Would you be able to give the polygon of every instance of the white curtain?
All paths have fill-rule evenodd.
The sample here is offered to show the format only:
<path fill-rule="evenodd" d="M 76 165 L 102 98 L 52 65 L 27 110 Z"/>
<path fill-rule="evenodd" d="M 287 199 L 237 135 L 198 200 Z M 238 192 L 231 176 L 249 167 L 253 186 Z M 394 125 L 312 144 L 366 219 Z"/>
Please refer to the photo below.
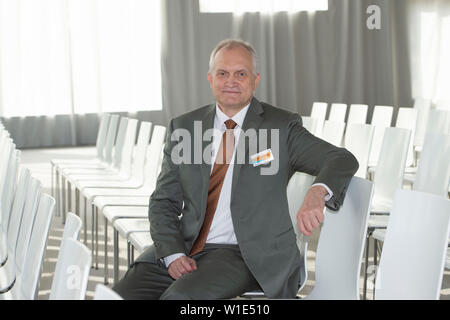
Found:
<path fill-rule="evenodd" d="M 445 107 L 450 109 L 450 68 L 450 1 L 446 0 L 413 0 L 409 5 L 409 18 L 411 59 L 412 85 L 413 94 L 414 98 L 423 98 L 432 100 L 439 107 Z"/>
<path fill-rule="evenodd" d="M 161 110 L 160 25 L 160 0 L 0 0 L 0 117 L 28 116 L 114 112 L 135 112 L 141 110 Z"/>

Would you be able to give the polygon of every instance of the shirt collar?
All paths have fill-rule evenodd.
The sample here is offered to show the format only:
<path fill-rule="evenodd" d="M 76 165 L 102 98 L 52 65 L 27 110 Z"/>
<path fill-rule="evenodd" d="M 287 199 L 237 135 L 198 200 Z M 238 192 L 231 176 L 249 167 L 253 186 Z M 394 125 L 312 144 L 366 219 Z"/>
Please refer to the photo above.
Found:
<path fill-rule="evenodd" d="M 247 105 L 237 113 L 231 118 L 237 125 L 238 127 L 242 128 L 242 127 L 245 117 L 250 105 L 250 103 Z M 216 104 L 216 118 L 220 126 L 225 126 L 224 122 L 229 119 L 230 119 L 226 114 L 222 112 L 217 103 Z"/>

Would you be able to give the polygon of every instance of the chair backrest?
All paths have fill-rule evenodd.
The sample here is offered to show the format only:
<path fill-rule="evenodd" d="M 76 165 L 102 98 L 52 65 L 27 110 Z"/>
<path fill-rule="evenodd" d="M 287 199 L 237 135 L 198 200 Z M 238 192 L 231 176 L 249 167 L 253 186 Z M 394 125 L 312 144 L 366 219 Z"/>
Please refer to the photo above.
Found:
<path fill-rule="evenodd" d="M 390 206 L 395 194 L 396 190 L 402 188 L 404 171 L 410 136 L 411 131 L 407 129 L 391 127 L 385 129 L 378 164 L 374 176 L 374 196 L 385 200 L 388 205 Z"/>
<path fill-rule="evenodd" d="M 370 205 L 373 192 L 373 183 L 367 180 L 356 177 L 353 177 L 348 187 L 344 203 L 340 208 L 338 212 L 333 212 L 326 209 L 324 222 L 321 229 L 316 252 L 315 285 L 307 299 L 338 299 L 342 300 L 351 299 L 359 300 L 360 295 L 359 291 L 360 272 L 366 236 Z"/>
<path fill-rule="evenodd" d="M 71 212 L 68 212 L 67 215 L 59 251 L 57 261 L 54 275 L 59 275 L 53 277 L 53 281 L 51 287 L 49 299 L 51 300 L 58 299 L 58 295 L 60 290 L 65 289 L 61 281 L 66 279 L 62 273 L 65 270 L 61 270 L 64 260 L 63 255 L 67 255 L 66 251 L 65 242 L 69 239 L 78 240 L 79 235 L 82 225 L 82 220 L 78 216 Z"/>
<path fill-rule="evenodd" d="M 153 130 L 151 142 L 148 148 L 147 155 L 147 167 L 146 171 L 147 171 L 145 179 L 146 179 L 146 183 L 152 190 L 156 186 L 156 182 L 159 168 L 161 163 L 161 151 L 163 147 L 166 133 L 166 127 L 162 126 L 156 125 Z"/>
<path fill-rule="evenodd" d="M 15 250 L 16 264 L 16 269 L 18 273 L 21 273 L 23 269 L 25 261 L 25 257 L 29 248 L 31 235 L 36 215 L 37 210 L 41 184 L 40 181 L 32 177 L 31 176 L 28 186 L 26 196 L 27 197 L 25 203 L 19 233 Z"/>
<path fill-rule="evenodd" d="M 150 136 L 151 132 L 152 124 L 151 122 L 141 122 L 141 123 L 138 135 L 138 139 L 133 151 L 132 176 L 138 178 L 142 178 L 142 182 L 144 179 L 144 168 L 147 150 L 150 142 Z"/>
<path fill-rule="evenodd" d="M 103 114 L 100 121 L 98 133 L 96 143 L 97 157 L 102 160 L 104 160 L 103 157 L 103 151 L 105 146 L 108 128 L 110 117 L 110 115 L 105 113 L 106 114 Z"/>
<path fill-rule="evenodd" d="M 301 259 L 302 260 L 300 272 L 300 291 L 306 283 L 307 277 L 307 243 L 309 238 L 301 233 L 298 228 L 297 221 L 297 215 L 298 211 L 302 205 L 306 194 L 313 182 L 315 177 L 305 173 L 295 172 L 290 179 L 287 188 L 287 195 L 290 217 L 293 225 L 297 240 L 297 246 L 299 250 Z"/>
<path fill-rule="evenodd" d="M 430 110 L 426 129 L 426 133 L 433 133 L 450 134 L 450 110 L 443 110 L 434 109 Z"/>
<path fill-rule="evenodd" d="M 120 166 L 122 161 L 122 152 L 125 140 L 129 118 L 125 117 L 122 117 L 119 122 L 116 139 L 113 149 L 113 158 L 112 165 L 115 169 L 120 170 Z"/>
<path fill-rule="evenodd" d="M 5 187 L 3 190 L 1 201 L 1 216 L 0 220 L 2 228 L 1 232 L 7 232 L 11 210 L 13 200 L 16 188 L 17 180 L 17 176 L 20 159 L 21 150 L 14 150 L 10 158 L 8 166 L 8 170 L 7 175 L 5 181 Z"/>
<path fill-rule="evenodd" d="M 366 178 L 368 164 L 374 130 L 374 126 L 360 123 L 348 123 L 345 135 L 345 140 L 344 144 L 345 148 L 349 150 L 357 158 L 359 165 L 358 171 L 354 175 L 361 178 Z"/>
<path fill-rule="evenodd" d="M 123 298 L 113 290 L 110 288 L 102 284 L 97 284 L 96 287 L 94 295 L 94 300 L 123 300 Z"/>
<path fill-rule="evenodd" d="M 379 156 L 385 128 L 390 127 L 392 119 L 393 107 L 389 106 L 376 106 L 375 105 L 371 123 L 375 128 L 369 160 L 369 166 L 376 166 Z"/>
<path fill-rule="evenodd" d="M 31 175 L 29 169 L 25 168 L 21 168 L 21 173 L 17 187 L 15 192 L 13 204 L 12 204 L 9 222 L 6 233 L 7 235 L 7 252 L 3 252 L 3 250 L 0 251 L 1 262 L 4 262 L 9 254 L 15 254 L 15 246 L 16 246 L 24 207 L 27 194 L 26 194 L 30 180 Z"/>
<path fill-rule="evenodd" d="M 107 135 L 102 159 L 106 162 L 110 164 L 112 164 L 112 154 L 113 148 L 116 138 L 118 124 L 119 120 L 119 116 L 117 115 L 111 115 L 108 127 Z"/>
<path fill-rule="evenodd" d="M 67 238 L 61 245 L 60 253 L 58 257 L 57 268 L 54 275 L 50 299 L 53 300 L 84 300 L 86 292 L 91 265 L 92 255 L 90 250 L 86 246 L 75 239 Z"/>
<path fill-rule="evenodd" d="M 304 128 L 308 130 L 311 134 L 316 135 L 318 124 L 318 119 L 310 117 L 304 116 L 302 116 L 302 124 Z"/>
<path fill-rule="evenodd" d="M 403 107 L 398 109 L 398 113 L 395 127 L 407 129 L 411 130 L 411 137 L 415 136 L 415 132 L 417 117 L 417 110 L 411 108 L 407 108 Z M 406 161 L 406 167 L 412 166 L 414 164 L 414 160 L 413 139 L 411 138 L 408 149 L 408 153 Z"/>
<path fill-rule="evenodd" d="M 55 209 L 55 199 L 46 194 L 41 194 L 30 240 L 30 245 L 25 258 L 24 268 L 22 272 L 20 284 L 20 299 L 31 300 L 36 298 L 42 263 L 47 240 L 51 222 Z"/>
<path fill-rule="evenodd" d="M 121 172 L 127 175 L 131 175 L 131 165 L 133 153 L 134 146 L 136 141 L 136 135 L 138 119 L 128 119 L 127 129 L 125 135 L 124 142 L 120 153 L 121 153 L 120 161 L 117 165 L 120 169 Z"/>
<path fill-rule="evenodd" d="M 13 139 L 7 138 L 4 144 L 3 149 L 0 149 L 1 150 L 0 157 L 0 196 L 2 193 L 6 186 L 5 184 L 8 171 L 9 162 L 14 151 L 12 140 Z"/>
<path fill-rule="evenodd" d="M 322 139 L 336 146 L 340 147 L 342 144 L 342 140 L 345 128 L 345 122 L 341 121 L 334 121 L 326 120 L 324 124 L 323 131 Z"/>
<path fill-rule="evenodd" d="M 312 108 L 311 113 L 311 117 L 317 119 L 317 127 L 314 134 L 321 138 L 322 134 L 322 131 L 324 122 L 326 118 L 327 108 L 328 108 L 328 104 L 324 102 L 314 102 Z"/>
<path fill-rule="evenodd" d="M 328 120 L 332 121 L 341 122 L 345 122 L 345 120 L 347 109 L 347 104 L 339 103 L 332 103 Z"/>
<path fill-rule="evenodd" d="M 443 196 L 447 195 L 449 190 L 450 176 L 450 134 L 426 134 L 417 170 L 416 177 L 413 185 L 413 189 L 419 191 L 431 193 Z"/>
<path fill-rule="evenodd" d="M 440 196 L 409 190 L 397 190 L 388 223 L 379 266 L 376 277 L 375 294 L 375 299 L 439 299 L 446 256 L 450 226 L 450 201 Z"/>
<path fill-rule="evenodd" d="M 367 115 L 368 109 L 368 105 L 364 104 L 351 104 L 350 106 L 349 115 L 347 120 L 347 124 L 354 123 L 366 124 Z"/>
<path fill-rule="evenodd" d="M 429 113 L 431 105 L 431 101 L 427 99 L 417 98 L 414 103 L 414 108 L 417 112 L 417 119 L 415 132 L 413 142 L 413 146 L 422 146 L 424 140 Z"/>

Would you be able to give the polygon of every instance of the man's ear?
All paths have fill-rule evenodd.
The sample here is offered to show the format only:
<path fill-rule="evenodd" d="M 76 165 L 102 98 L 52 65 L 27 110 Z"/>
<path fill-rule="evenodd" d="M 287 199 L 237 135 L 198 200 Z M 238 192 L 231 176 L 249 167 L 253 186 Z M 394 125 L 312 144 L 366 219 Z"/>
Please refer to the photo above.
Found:
<path fill-rule="evenodd" d="M 255 78 L 255 90 L 256 90 L 259 84 L 260 80 L 260 73 L 257 73 L 256 77 Z"/>
<path fill-rule="evenodd" d="M 210 84 L 211 89 L 212 87 L 212 85 L 213 77 L 210 72 L 208 72 L 207 77 Z"/>

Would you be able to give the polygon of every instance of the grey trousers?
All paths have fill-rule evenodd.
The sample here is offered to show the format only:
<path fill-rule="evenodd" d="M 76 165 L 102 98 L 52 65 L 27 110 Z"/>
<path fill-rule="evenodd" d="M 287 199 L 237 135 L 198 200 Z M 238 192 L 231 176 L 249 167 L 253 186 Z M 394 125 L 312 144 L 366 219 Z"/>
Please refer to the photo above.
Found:
<path fill-rule="evenodd" d="M 158 299 L 189 300 L 224 299 L 233 298 L 249 291 L 261 290 L 260 286 L 249 270 L 244 261 L 237 245 L 206 244 L 204 250 L 192 257 L 197 262 L 197 270 L 186 274 L 175 281 L 169 274 L 167 268 L 160 263 L 155 262 L 139 261 L 133 264 L 122 279 L 112 288 L 125 299 L 139 300 L 148 299 Z"/>

